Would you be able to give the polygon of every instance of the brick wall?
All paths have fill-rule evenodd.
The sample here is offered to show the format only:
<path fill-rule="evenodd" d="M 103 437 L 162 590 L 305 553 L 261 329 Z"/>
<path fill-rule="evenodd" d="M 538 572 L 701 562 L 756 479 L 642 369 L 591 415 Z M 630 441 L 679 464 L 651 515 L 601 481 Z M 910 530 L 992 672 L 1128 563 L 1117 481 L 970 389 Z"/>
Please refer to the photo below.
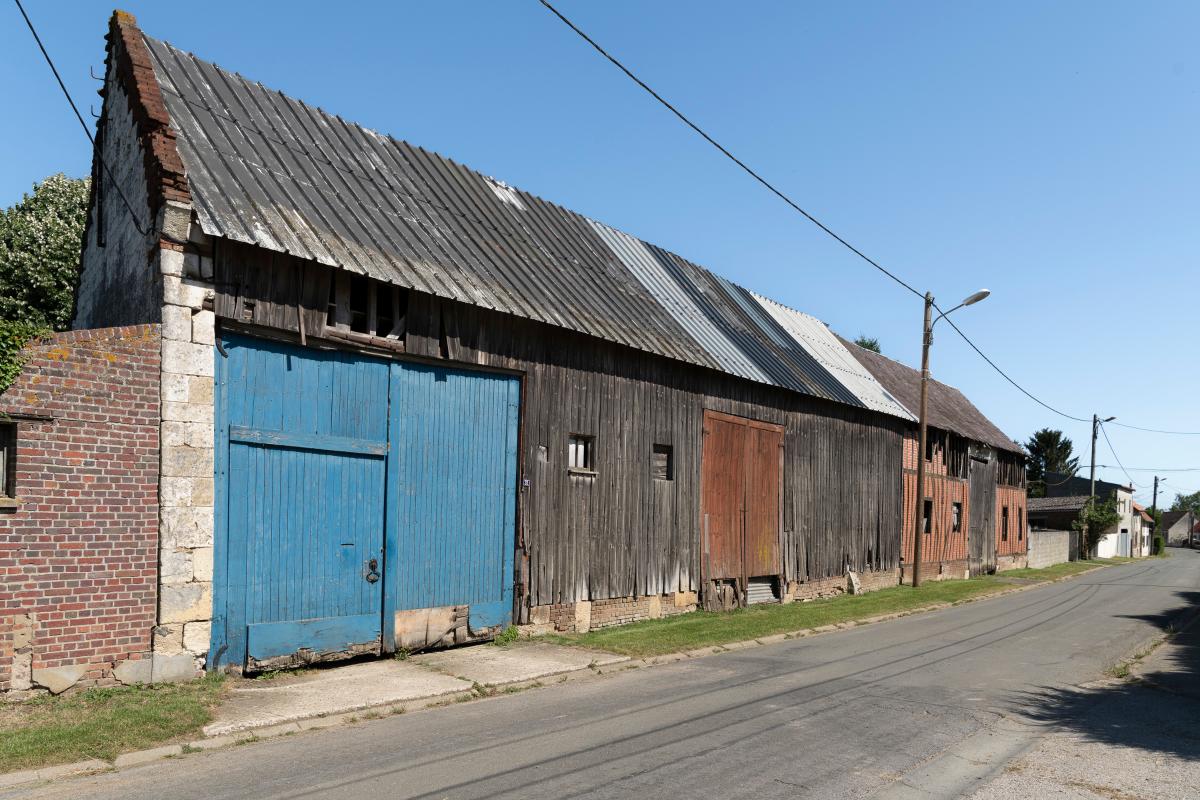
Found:
<path fill-rule="evenodd" d="M 968 481 L 948 476 L 939 455 L 935 454 L 933 462 L 926 462 L 927 468 L 925 479 L 924 494 L 933 501 L 932 531 L 924 536 L 922 544 L 922 564 L 964 561 L 968 556 L 968 521 L 970 517 L 969 486 Z M 911 564 L 914 558 L 913 537 L 917 510 L 916 495 L 916 473 L 918 444 L 915 432 L 907 432 L 904 443 L 904 489 L 902 539 L 902 559 L 905 564 Z M 962 503 L 960 531 L 953 530 L 953 503 Z"/>
<path fill-rule="evenodd" d="M 996 544 L 998 557 L 1025 554 L 1028 548 L 1027 536 L 1026 499 L 1026 489 L 1000 485 L 997 490 L 995 518 L 996 524 Z M 1004 508 L 1008 511 L 1007 531 L 1004 530 Z"/>
<path fill-rule="evenodd" d="M 27 348 L 28 362 L 19 379 L 0 398 L 0 409 L 17 423 L 16 507 L 0 510 L 0 677 L 0 690 L 24 691 L 42 685 L 58 690 L 79 684 L 114 682 L 114 670 L 123 662 L 148 658 L 156 610 L 158 511 L 160 337 L 157 324 L 61 333 Z M 127 666 L 119 674 L 149 674 Z"/>

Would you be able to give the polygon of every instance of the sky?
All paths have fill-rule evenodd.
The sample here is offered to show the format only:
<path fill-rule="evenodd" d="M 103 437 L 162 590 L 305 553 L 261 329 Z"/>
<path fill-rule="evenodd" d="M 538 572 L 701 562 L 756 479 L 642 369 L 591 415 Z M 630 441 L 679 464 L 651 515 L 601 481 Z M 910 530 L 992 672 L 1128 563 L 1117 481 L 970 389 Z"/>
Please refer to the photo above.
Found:
<path fill-rule="evenodd" d="M 955 313 L 954 320 L 993 361 L 1045 403 L 1078 418 L 1098 414 L 1140 427 L 1200 431 L 1197 291 L 1200 287 L 1200 4 L 1192 2 L 747 2 L 559 0 L 561 10 L 701 126 L 843 237 L 947 308 L 981 287 L 993 291 L 990 299 Z M 149 34 L 340 116 L 432 150 L 675 252 L 760 293 L 816 316 L 845 336 L 877 336 L 886 355 L 916 366 L 920 357 L 922 302 L 855 257 L 737 169 L 622 75 L 534 0 L 492 2 L 206 3 L 128 2 L 123 5 Z M 13 5 L 0 4 L 0 64 L 4 113 L 0 124 L 0 205 L 9 206 L 49 173 L 89 174 L 91 149 Z M 958 387 L 1011 437 L 1023 442 L 1039 427 L 1060 428 L 1073 440 L 1086 472 L 1090 423 L 1066 420 L 1029 399 L 999 376 L 943 323 L 937 330 L 931 358 L 933 377 Z M 104 35 L 112 6 L 99 2 L 25 0 L 27 9 L 88 121 L 104 60 Z M 1154 469 L 1196 468 L 1195 472 L 1162 472 L 1164 495 L 1200 490 L 1200 436 L 1162 436 L 1109 425 L 1097 448 L 1098 477 L 1127 484 L 1118 457 L 1148 505 Z"/>

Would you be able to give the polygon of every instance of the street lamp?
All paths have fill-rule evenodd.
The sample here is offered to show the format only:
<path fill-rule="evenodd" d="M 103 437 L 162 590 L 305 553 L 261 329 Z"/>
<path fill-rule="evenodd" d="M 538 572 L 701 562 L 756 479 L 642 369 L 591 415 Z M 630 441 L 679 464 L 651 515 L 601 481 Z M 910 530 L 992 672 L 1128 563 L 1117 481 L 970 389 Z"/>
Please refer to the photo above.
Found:
<path fill-rule="evenodd" d="M 920 575 L 922 552 L 922 538 L 924 530 L 924 501 L 925 453 L 927 442 L 927 409 L 928 383 L 930 375 L 929 364 L 929 353 L 933 338 L 933 328 L 942 318 L 959 309 L 979 302 L 990 296 L 990 290 L 981 289 L 966 298 L 948 311 L 940 313 L 936 319 L 931 318 L 935 300 L 931 293 L 926 292 L 925 299 L 923 331 L 922 367 L 919 410 L 919 437 L 917 457 L 916 494 L 916 507 L 914 527 L 914 558 L 912 584 L 914 588 L 920 585 Z"/>

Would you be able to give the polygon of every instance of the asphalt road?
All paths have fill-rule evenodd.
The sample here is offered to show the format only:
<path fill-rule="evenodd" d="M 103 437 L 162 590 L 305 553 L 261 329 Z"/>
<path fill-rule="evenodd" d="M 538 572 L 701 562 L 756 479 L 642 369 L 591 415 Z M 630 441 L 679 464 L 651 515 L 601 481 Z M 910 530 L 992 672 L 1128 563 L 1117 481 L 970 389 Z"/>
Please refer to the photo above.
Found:
<path fill-rule="evenodd" d="M 1193 609 L 1200 598 L 1200 552 L 1173 551 L 1170 557 L 1105 569 L 1067 582 L 901 620 L 660 667 L 620 671 L 589 680 L 206 753 L 0 796 L 51 798 L 357 798 L 858 797 L 952 797 L 977 790 L 1040 740 L 1048 726 L 1070 725 L 1073 705 L 1062 701 L 1071 687 L 1100 677 L 1107 668 Z"/>

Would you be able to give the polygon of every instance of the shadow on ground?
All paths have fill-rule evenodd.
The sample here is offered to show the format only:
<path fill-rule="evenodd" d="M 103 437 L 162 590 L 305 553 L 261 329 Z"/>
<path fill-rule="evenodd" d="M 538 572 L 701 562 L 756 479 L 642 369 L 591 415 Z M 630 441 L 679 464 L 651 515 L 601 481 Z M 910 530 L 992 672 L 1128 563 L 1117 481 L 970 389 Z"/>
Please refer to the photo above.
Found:
<path fill-rule="evenodd" d="M 1165 613 L 1154 615 L 1121 615 L 1125 618 L 1149 621 L 1165 633 L 1184 628 L 1141 663 L 1135 663 L 1128 678 L 1083 688 L 1066 689 L 1046 687 L 1018 694 L 1012 698 L 1023 716 L 1035 722 L 1087 740 L 1169 754 L 1191 761 L 1200 761 L 1200 644 L 1200 591 L 1178 592 L 1181 605 Z M 1123 677 L 1123 668 L 1114 670 L 1114 677 Z"/>

